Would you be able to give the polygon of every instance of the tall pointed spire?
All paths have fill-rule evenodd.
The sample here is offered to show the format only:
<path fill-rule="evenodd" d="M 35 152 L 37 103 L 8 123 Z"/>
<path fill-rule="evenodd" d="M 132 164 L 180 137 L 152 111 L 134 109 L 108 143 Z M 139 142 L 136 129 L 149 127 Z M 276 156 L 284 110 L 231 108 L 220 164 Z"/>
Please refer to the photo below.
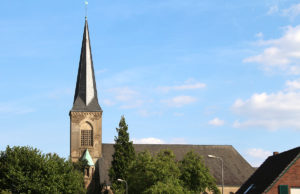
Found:
<path fill-rule="evenodd" d="M 85 23 L 82 43 L 80 59 L 78 71 L 76 87 L 73 106 L 71 111 L 102 111 L 102 110 L 98 102 L 96 85 L 94 72 L 92 56 L 90 42 L 88 26 L 87 18 L 85 18 Z"/>

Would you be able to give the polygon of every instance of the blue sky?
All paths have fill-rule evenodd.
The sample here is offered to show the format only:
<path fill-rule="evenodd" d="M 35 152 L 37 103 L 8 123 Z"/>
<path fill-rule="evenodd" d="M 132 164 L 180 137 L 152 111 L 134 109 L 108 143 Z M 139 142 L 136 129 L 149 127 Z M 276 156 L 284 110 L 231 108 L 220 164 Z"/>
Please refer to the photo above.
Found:
<path fill-rule="evenodd" d="M 300 131 L 300 5 L 297 1 L 261 0 L 252 1 L 170 0 L 138 0 L 94 1 L 90 0 L 88 8 L 88 15 L 91 43 L 99 98 L 103 111 L 103 142 L 109 143 L 113 142 L 120 117 L 124 114 L 127 121 L 131 138 L 135 143 L 175 143 L 211 145 L 233 145 L 252 165 L 257 166 L 274 151 L 283 151 L 298 146 Z M 0 134 L 0 149 L 4 150 L 7 145 L 30 145 L 38 148 L 45 152 L 55 152 L 64 157 L 69 156 L 69 111 L 72 107 L 84 22 L 84 1 L 30 1 L 2 1 L 0 8 L 0 92 L 0 117 L 1 121 Z"/>

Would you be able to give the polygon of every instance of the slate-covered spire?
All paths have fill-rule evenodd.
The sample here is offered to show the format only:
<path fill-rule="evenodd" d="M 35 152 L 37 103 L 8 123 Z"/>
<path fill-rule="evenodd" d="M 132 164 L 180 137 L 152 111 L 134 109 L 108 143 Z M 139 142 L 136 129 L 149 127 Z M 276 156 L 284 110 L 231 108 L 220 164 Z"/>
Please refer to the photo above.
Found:
<path fill-rule="evenodd" d="M 80 59 L 78 71 L 76 87 L 73 106 L 71 111 L 102 111 L 102 110 L 98 102 L 96 85 L 93 65 L 92 54 L 91 50 L 89 34 L 87 18 L 86 17 L 85 22 L 82 44 Z"/>

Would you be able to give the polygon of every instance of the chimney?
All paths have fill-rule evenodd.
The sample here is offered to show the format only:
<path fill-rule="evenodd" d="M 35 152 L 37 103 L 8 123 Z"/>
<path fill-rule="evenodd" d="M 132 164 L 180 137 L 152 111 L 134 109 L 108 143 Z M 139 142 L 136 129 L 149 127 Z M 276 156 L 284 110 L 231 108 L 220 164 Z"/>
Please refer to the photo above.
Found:
<path fill-rule="evenodd" d="M 273 151 L 273 156 L 278 155 L 280 153 L 276 151 L 274 153 Z"/>

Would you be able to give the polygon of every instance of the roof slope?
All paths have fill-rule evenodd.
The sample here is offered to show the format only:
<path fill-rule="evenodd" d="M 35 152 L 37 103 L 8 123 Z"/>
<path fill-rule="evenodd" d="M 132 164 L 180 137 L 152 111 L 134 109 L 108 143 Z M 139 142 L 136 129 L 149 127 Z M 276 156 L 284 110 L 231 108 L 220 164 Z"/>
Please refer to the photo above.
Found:
<path fill-rule="evenodd" d="M 216 179 L 218 185 L 221 185 L 221 163 L 219 160 L 210 158 L 206 155 L 212 154 L 223 158 L 224 164 L 224 185 L 231 186 L 239 186 L 255 171 L 250 165 L 232 146 L 228 145 L 185 145 L 163 144 L 134 144 L 135 151 L 140 152 L 145 150 L 149 150 L 153 154 L 157 153 L 163 149 L 169 149 L 173 151 L 178 161 L 183 159 L 184 155 L 189 151 L 193 150 L 197 153 L 203 156 L 204 161 L 206 165 L 209 169 L 211 173 Z M 99 161 L 100 171 L 100 181 L 109 184 L 108 170 L 111 164 L 112 159 L 112 155 L 114 152 L 113 144 L 102 144 L 102 150 L 103 158 Z"/>
<path fill-rule="evenodd" d="M 236 193 L 241 194 L 245 192 L 251 185 L 251 189 L 248 190 L 247 194 L 251 194 L 262 193 L 266 191 L 272 184 L 276 182 L 277 178 L 280 177 L 294 160 L 297 159 L 300 151 L 300 147 L 295 148 L 282 153 L 268 157 L 265 161 L 255 172 L 241 187 Z"/>
<path fill-rule="evenodd" d="M 102 111 L 102 110 L 98 102 L 96 85 L 94 71 L 90 41 L 89 35 L 88 24 L 87 20 L 86 18 L 85 22 L 83 38 L 82 43 L 80 59 L 77 77 L 77 80 L 75 92 L 73 106 L 71 110 L 72 111 Z"/>

